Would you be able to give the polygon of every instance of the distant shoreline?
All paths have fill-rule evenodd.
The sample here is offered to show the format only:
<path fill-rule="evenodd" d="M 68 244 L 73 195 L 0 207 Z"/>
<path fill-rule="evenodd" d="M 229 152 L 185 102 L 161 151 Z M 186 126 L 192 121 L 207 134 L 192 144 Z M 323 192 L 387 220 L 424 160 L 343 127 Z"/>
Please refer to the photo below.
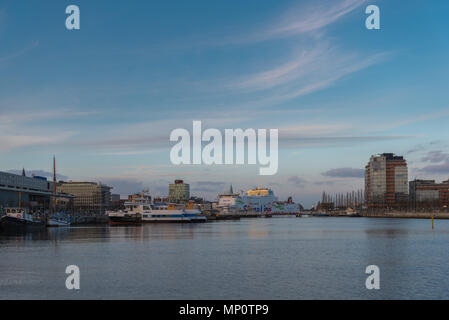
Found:
<path fill-rule="evenodd" d="M 391 218 L 414 219 L 431 219 L 433 215 L 434 220 L 435 219 L 449 219 L 449 212 L 440 213 L 420 212 L 391 212 L 385 213 L 361 212 L 360 215 L 361 217 L 374 218 Z"/>

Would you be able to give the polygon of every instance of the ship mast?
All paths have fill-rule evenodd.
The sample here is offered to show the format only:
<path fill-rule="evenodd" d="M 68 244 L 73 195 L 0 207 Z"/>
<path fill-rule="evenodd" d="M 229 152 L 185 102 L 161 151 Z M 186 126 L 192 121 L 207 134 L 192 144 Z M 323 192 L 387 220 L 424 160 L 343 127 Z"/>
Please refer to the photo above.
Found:
<path fill-rule="evenodd" d="M 53 213 L 56 214 L 56 168 L 55 161 L 55 157 L 54 155 L 53 162 Z"/>
<path fill-rule="evenodd" d="M 22 193 L 20 190 L 19 195 L 19 199 L 18 206 L 19 204 L 19 209 L 21 209 L 22 205 Z M 25 170 L 23 167 L 22 174 L 23 177 L 27 175 L 25 175 Z"/>

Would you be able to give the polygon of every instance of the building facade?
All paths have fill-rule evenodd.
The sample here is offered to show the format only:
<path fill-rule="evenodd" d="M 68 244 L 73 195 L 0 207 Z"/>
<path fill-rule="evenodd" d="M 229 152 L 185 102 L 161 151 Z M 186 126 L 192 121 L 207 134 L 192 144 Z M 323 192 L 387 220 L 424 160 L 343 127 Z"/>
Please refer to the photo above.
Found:
<path fill-rule="evenodd" d="M 380 155 L 373 155 L 365 168 L 365 196 L 366 202 L 369 207 L 377 207 L 381 208 L 394 207 L 402 207 L 407 206 L 408 200 L 408 170 L 406 160 L 401 156 L 397 156 L 391 153 L 385 153 Z"/>
<path fill-rule="evenodd" d="M 174 183 L 169 185 L 169 201 L 172 202 L 177 203 L 186 202 L 189 200 L 190 196 L 190 186 L 189 184 L 185 184 L 183 180 L 175 180 L 175 182 Z"/>
<path fill-rule="evenodd" d="M 441 183 L 436 183 L 435 180 L 414 180 L 409 182 L 410 198 L 410 206 L 417 209 L 422 208 L 447 208 L 449 205 L 449 180 L 445 181 Z"/>
<path fill-rule="evenodd" d="M 58 183 L 57 188 L 58 192 L 68 193 L 74 196 L 73 203 L 73 211 L 98 214 L 104 214 L 106 210 L 108 210 L 110 206 L 111 192 L 112 187 L 107 186 L 100 183 L 88 182 L 71 182 L 62 182 Z"/>
<path fill-rule="evenodd" d="M 37 209 L 50 210 L 53 197 L 53 182 L 47 180 L 47 178 L 38 176 L 28 177 L 23 172 L 23 176 L 5 172 L 0 172 L 0 207 L 26 207 L 32 209 Z M 61 202 L 65 201 L 69 202 L 73 197 L 68 194 L 58 192 L 56 196 Z"/>

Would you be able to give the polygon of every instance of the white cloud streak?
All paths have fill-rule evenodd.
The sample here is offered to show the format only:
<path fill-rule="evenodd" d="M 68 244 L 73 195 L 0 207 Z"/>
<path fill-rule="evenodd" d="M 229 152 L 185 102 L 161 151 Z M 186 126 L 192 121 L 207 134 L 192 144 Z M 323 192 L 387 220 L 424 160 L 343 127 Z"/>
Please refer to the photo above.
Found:
<path fill-rule="evenodd" d="M 276 39 L 315 33 L 334 23 L 361 6 L 368 1 L 364 0 L 329 0 L 317 4 L 317 1 L 310 1 L 305 6 L 304 4 L 290 8 L 281 18 L 273 22 L 268 23 L 269 27 L 261 28 L 255 32 L 239 37 L 235 37 L 220 41 L 219 44 L 251 44 Z"/>

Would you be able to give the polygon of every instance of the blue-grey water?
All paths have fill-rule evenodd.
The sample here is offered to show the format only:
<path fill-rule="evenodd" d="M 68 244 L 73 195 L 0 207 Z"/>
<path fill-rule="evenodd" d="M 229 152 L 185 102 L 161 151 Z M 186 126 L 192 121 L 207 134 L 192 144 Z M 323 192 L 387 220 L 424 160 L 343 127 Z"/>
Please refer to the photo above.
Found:
<path fill-rule="evenodd" d="M 130 227 L 91 226 L 56 229 L 21 236 L 0 234 L 0 299 L 258 299 L 449 299 L 449 221 L 436 219 L 434 231 L 429 220 L 399 219 L 274 217 L 198 224 L 159 224 Z M 80 269 L 80 290 L 68 290 L 65 285 L 66 277 L 65 270 L 68 265 L 77 265 Z M 369 265 L 377 265 L 380 269 L 380 290 L 367 290 L 365 268 Z"/>

